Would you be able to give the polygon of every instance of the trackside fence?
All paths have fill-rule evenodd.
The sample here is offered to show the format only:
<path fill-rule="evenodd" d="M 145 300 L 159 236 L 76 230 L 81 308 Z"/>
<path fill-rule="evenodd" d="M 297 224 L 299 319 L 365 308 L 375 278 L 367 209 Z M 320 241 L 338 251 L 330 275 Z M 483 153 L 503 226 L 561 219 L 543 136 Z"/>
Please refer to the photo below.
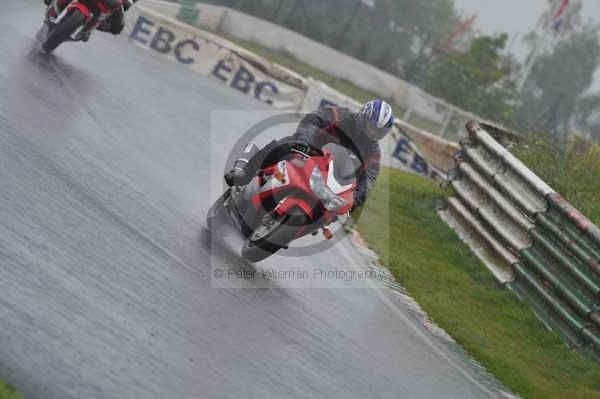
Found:
<path fill-rule="evenodd" d="M 456 167 L 446 185 L 446 207 L 439 214 L 461 237 L 484 262 L 500 283 L 513 292 L 534 311 L 547 327 L 557 332 L 569 346 L 582 349 L 600 362 L 600 229 L 573 207 L 494 139 L 485 126 L 471 121 L 467 126 L 469 137 L 461 142 L 461 151 L 455 155 Z"/>
<path fill-rule="evenodd" d="M 168 60 L 224 85 L 239 93 L 253 98 L 278 110 L 294 113 L 300 118 L 303 112 L 333 105 L 357 109 L 361 106 L 359 102 L 319 81 L 299 75 L 233 43 L 209 32 L 174 19 L 178 11 L 187 10 L 159 0 L 147 0 L 137 4 L 127 12 L 125 32 L 129 42 L 151 52 L 156 56 Z M 451 168 L 456 145 L 399 120 L 393 130 L 395 141 L 382 142 L 384 164 L 388 166 L 433 179 L 445 179 L 447 169 Z M 206 21 L 219 21 L 212 9 L 206 8 L 198 17 Z"/>

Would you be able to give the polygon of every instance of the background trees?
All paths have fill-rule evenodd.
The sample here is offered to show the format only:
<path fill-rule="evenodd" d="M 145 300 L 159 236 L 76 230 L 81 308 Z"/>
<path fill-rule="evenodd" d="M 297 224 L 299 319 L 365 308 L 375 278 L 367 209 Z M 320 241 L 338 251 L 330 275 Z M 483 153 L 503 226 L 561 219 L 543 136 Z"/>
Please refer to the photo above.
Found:
<path fill-rule="evenodd" d="M 412 71 L 421 71 L 430 60 L 422 55 L 429 55 L 440 42 L 460 24 L 461 18 L 454 6 L 453 0 L 375 0 L 372 7 L 369 0 L 212 0 L 210 2 L 237 8 L 245 12 L 277 23 L 401 77 L 406 78 L 405 71 L 407 66 Z"/>
<path fill-rule="evenodd" d="M 515 108 L 518 96 L 514 82 L 511 78 L 512 69 L 510 64 L 501 53 L 507 43 L 508 37 L 505 33 L 495 37 L 482 36 L 475 39 L 468 52 L 446 56 L 430 69 L 426 79 L 425 90 L 431 94 L 442 98 L 456 106 L 486 118 L 513 126 L 514 120 Z"/>
<path fill-rule="evenodd" d="M 600 97 L 589 93 L 594 78 L 594 74 L 600 63 L 600 47 L 598 26 L 589 21 L 584 21 L 581 14 L 581 4 L 574 1 L 560 33 L 543 41 L 536 32 L 531 33 L 527 39 L 532 46 L 541 46 L 541 52 L 521 93 L 521 105 L 518 111 L 518 123 L 522 128 L 547 132 L 558 138 L 564 138 L 574 129 L 598 135 L 600 124 L 596 117 L 600 104 Z M 551 19 L 548 13 L 547 20 Z"/>
<path fill-rule="evenodd" d="M 565 21 L 558 32 L 554 33 L 550 25 L 559 0 L 548 0 L 548 7 L 539 27 L 525 38 L 536 60 L 522 89 L 518 92 L 516 82 L 520 81 L 525 69 L 506 52 L 507 34 L 490 37 L 482 36 L 472 30 L 467 30 L 462 39 L 451 51 L 440 51 L 439 44 L 452 35 L 466 18 L 457 11 L 453 0 L 203 0 L 236 8 L 264 19 L 270 20 L 364 61 L 417 85 L 460 108 L 515 128 L 520 131 L 540 131 L 560 139 L 575 131 L 600 139 L 600 95 L 592 92 L 594 74 L 600 63 L 599 26 L 582 17 L 581 0 L 571 0 Z"/>

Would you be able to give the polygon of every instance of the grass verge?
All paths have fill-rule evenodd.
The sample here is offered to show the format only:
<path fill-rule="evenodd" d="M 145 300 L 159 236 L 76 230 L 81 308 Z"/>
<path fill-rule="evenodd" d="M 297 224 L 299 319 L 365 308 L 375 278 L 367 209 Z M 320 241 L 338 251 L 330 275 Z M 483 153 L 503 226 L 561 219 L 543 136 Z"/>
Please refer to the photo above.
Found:
<path fill-rule="evenodd" d="M 525 144 L 512 149 L 516 156 L 526 164 L 554 189 L 566 198 L 592 221 L 596 224 L 600 224 L 600 146 L 586 139 L 575 136 L 571 137 L 565 144 L 557 144 L 542 137 L 535 136 L 528 139 Z"/>
<path fill-rule="evenodd" d="M 16 389 L 1 381 L 0 382 L 0 399 L 22 399 L 22 397 L 16 390 Z"/>
<path fill-rule="evenodd" d="M 382 263 L 387 265 L 398 281 L 409 290 L 415 299 L 441 327 L 508 387 L 524 398 L 573 399 L 600 398 L 600 365 L 566 348 L 557 335 L 546 330 L 530 311 L 512 294 L 499 286 L 490 273 L 434 212 L 440 197 L 438 183 L 394 170 L 384 169 L 380 181 L 362 213 L 368 212 L 368 217 L 359 218 L 357 227 L 376 252 L 382 254 Z M 383 227 L 389 223 L 389 241 Z"/>

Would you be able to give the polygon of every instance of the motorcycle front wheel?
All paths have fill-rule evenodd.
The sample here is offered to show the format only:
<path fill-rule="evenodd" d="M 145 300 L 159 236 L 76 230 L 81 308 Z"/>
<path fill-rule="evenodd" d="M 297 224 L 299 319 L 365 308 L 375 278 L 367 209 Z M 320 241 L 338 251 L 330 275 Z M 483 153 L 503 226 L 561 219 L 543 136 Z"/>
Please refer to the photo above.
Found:
<path fill-rule="evenodd" d="M 51 29 L 47 38 L 41 47 L 42 51 L 47 54 L 52 53 L 60 44 L 69 39 L 72 34 L 81 26 L 85 23 L 86 16 L 78 9 L 74 9 L 68 14 L 62 20 Z"/>
<path fill-rule="evenodd" d="M 287 246 L 291 241 L 295 239 L 298 232 L 298 227 L 289 225 L 288 222 L 292 217 L 288 215 L 280 217 L 272 211 L 263 218 L 263 222 L 245 241 L 242 251 L 242 256 L 247 260 L 254 263 L 261 261 L 272 255 L 281 249 Z"/>

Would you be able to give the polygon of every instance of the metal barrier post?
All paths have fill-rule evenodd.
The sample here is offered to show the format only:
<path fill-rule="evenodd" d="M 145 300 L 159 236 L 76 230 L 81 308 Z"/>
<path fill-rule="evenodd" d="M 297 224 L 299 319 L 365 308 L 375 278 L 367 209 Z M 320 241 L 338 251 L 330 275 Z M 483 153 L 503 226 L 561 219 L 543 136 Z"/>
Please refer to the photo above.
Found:
<path fill-rule="evenodd" d="M 446 115 L 442 128 L 441 128 L 439 136 L 442 138 L 444 138 L 446 134 L 451 121 L 455 113 L 454 109 L 450 109 Z"/>
<path fill-rule="evenodd" d="M 412 115 L 413 111 L 412 105 L 409 105 L 404 114 L 402 120 L 407 123 L 409 123 L 409 120 Z"/>

